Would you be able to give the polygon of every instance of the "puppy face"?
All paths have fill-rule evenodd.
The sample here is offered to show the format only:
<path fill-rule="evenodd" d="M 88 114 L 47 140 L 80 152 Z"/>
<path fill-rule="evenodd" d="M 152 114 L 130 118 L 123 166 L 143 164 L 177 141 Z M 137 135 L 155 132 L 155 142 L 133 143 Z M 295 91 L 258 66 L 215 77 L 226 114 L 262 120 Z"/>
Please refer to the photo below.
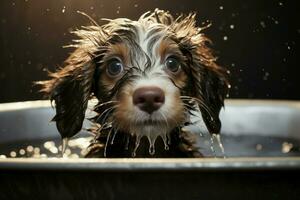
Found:
<path fill-rule="evenodd" d="M 176 128 L 189 121 L 190 110 L 199 110 L 210 133 L 219 133 L 221 126 L 219 115 L 227 90 L 227 82 L 225 78 L 224 70 L 215 63 L 216 60 L 207 45 L 210 41 L 201 33 L 201 29 L 195 26 L 195 15 L 191 14 L 186 17 L 181 16 L 174 20 L 170 13 L 160 10 L 156 10 L 152 13 L 146 13 L 136 21 L 125 19 L 108 20 L 107 24 L 100 26 L 96 24 L 74 33 L 81 38 L 72 46 L 76 48 L 75 52 L 69 57 L 64 68 L 57 72 L 52 74 L 53 79 L 43 82 L 44 89 L 56 103 L 56 109 L 57 113 L 54 119 L 60 132 L 63 137 L 70 137 L 77 133 L 81 128 L 88 99 L 95 96 L 100 101 L 95 110 L 99 115 L 95 118 L 95 122 L 104 125 L 108 123 L 112 124 L 113 128 L 137 137 L 137 141 L 144 136 L 148 137 L 150 145 L 154 144 L 156 137 L 161 136 L 166 142 L 166 137 Z"/>
<path fill-rule="evenodd" d="M 184 68 L 186 59 L 180 50 L 178 44 L 167 36 L 173 36 L 168 27 L 153 23 L 147 24 L 141 22 L 135 24 L 131 34 L 115 44 L 110 45 L 102 60 L 101 65 L 98 66 L 100 71 L 100 76 L 96 83 L 102 94 L 112 94 L 108 99 L 115 101 L 114 108 L 110 115 L 116 129 L 138 137 L 147 136 L 153 143 L 158 136 L 165 138 L 176 126 L 180 126 L 186 119 L 186 114 L 184 105 L 181 99 L 181 92 L 186 85 L 187 77 Z M 117 85 L 119 88 L 114 90 Z"/>

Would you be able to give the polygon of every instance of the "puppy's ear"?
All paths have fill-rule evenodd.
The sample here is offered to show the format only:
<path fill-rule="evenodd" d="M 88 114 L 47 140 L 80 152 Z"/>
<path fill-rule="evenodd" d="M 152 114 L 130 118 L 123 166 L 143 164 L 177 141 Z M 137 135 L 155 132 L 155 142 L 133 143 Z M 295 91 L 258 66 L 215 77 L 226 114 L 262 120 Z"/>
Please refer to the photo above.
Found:
<path fill-rule="evenodd" d="M 199 58 L 195 51 L 191 57 L 192 61 L 189 67 L 189 82 L 188 86 L 189 95 L 195 98 L 201 112 L 204 121 L 207 128 L 210 133 L 220 133 L 221 126 L 221 122 L 219 118 L 219 114 L 221 109 L 224 105 L 224 100 L 228 92 L 228 83 L 225 70 L 217 65 L 213 61 L 207 62 L 203 62 L 203 60 Z"/>
<path fill-rule="evenodd" d="M 228 82 L 226 76 L 226 70 L 220 67 L 215 63 L 216 59 L 208 45 L 212 42 L 201 33 L 201 28 L 196 27 L 195 22 L 195 14 L 192 13 L 186 17 L 180 16 L 173 25 L 177 38 L 179 41 L 179 45 L 183 53 L 187 58 L 187 69 L 185 70 L 189 78 L 187 86 L 188 94 L 196 99 L 204 121 L 210 133 L 219 133 L 221 128 L 221 122 L 219 118 L 220 110 L 224 104 L 224 99 L 228 91 Z"/>
<path fill-rule="evenodd" d="M 228 84 L 222 69 L 218 67 L 214 68 L 207 66 L 203 70 L 202 75 L 200 78 L 200 82 L 201 88 L 198 88 L 201 92 L 195 94 L 203 101 L 203 105 L 199 105 L 203 119 L 206 125 L 209 132 L 212 133 L 216 133 L 216 134 L 220 133 L 221 126 L 221 122 L 219 118 L 219 114 L 221 109 L 224 105 L 224 99 L 227 94 L 228 90 Z"/>
<path fill-rule="evenodd" d="M 41 91 L 45 92 L 50 99 L 55 101 L 56 110 L 56 114 L 53 119 L 56 123 L 57 128 L 63 138 L 67 138 L 71 137 L 81 130 L 88 102 L 92 91 L 93 77 L 95 69 L 95 64 L 93 64 L 89 55 L 81 49 L 77 49 L 66 61 L 66 66 L 58 71 L 49 75 L 53 78 L 47 81 L 42 81 L 38 83 L 43 87 Z"/>

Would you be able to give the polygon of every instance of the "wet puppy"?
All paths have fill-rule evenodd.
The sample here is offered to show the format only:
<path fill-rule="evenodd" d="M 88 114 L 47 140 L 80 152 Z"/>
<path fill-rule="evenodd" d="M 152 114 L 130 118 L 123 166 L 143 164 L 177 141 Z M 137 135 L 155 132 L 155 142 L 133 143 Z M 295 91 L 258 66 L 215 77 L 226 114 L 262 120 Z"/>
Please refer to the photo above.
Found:
<path fill-rule="evenodd" d="M 88 26 L 74 32 L 80 38 L 71 46 L 76 49 L 65 62 L 65 67 L 50 75 L 52 79 L 41 82 L 43 89 L 55 103 L 56 111 L 55 121 L 58 129 L 63 138 L 70 138 L 81 130 L 89 98 L 97 98 L 98 104 L 93 108 L 97 115 L 92 120 L 96 126 L 90 130 L 96 135 L 90 146 L 87 157 L 201 157 L 200 153 L 191 134 L 185 131 L 183 127 L 191 123 L 190 116 L 194 111 L 200 111 L 203 119 L 209 132 L 219 134 L 221 126 L 219 113 L 228 89 L 224 70 L 216 64 L 216 60 L 208 46 L 210 40 L 201 33 L 201 29 L 195 26 L 195 15 L 191 14 L 174 19 L 168 12 L 156 9 L 153 13 L 149 12 L 144 14 L 136 21 L 123 18 L 108 20 L 106 24 L 101 26 L 92 20 L 93 26 Z"/>

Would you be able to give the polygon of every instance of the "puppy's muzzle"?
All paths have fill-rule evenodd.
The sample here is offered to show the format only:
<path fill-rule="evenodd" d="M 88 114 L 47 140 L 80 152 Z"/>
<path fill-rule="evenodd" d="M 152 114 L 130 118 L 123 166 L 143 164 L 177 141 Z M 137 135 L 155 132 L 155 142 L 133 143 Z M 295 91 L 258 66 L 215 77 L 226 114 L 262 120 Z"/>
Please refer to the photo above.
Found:
<path fill-rule="evenodd" d="M 141 110 L 146 112 L 150 114 L 157 110 L 163 105 L 165 101 L 165 97 L 164 93 L 160 88 L 156 87 L 142 87 L 137 89 L 136 89 L 133 94 L 133 104 L 139 108 Z"/>

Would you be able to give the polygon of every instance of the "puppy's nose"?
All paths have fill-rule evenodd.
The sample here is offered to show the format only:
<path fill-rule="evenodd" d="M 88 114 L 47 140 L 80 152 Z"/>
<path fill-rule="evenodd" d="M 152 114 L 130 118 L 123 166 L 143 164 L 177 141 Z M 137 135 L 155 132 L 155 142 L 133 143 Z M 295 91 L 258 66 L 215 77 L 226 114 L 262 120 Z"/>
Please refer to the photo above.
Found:
<path fill-rule="evenodd" d="M 133 104 L 140 108 L 142 110 L 150 114 L 156 110 L 157 110 L 164 104 L 165 98 L 164 93 L 160 88 L 156 87 L 143 87 L 135 90 L 133 94 Z"/>

